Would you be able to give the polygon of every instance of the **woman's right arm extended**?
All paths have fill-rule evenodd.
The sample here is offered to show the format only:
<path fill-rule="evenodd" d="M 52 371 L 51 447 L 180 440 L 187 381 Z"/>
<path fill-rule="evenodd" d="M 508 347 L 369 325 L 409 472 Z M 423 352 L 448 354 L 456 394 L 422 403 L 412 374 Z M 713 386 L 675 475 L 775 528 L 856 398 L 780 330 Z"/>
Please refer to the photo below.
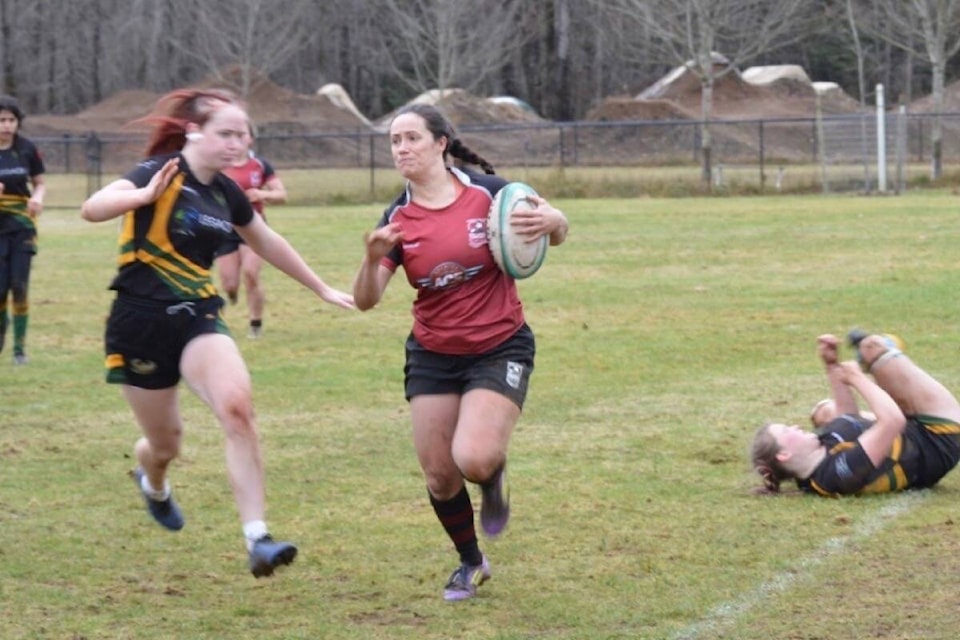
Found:
<path fill-rule="evenodd" d="M 120 179 L 112 182 L 90 196 L 81 207 L 81 218 L 93 222 L 98 222 L 113 219 L 128 211 L 132 210 L 156 201 L 169 184 L 178 171 L 179 159 L 173 158 L 166 163 L 151 179 L 145 187 L 139 188 L 128 179 Z"/>

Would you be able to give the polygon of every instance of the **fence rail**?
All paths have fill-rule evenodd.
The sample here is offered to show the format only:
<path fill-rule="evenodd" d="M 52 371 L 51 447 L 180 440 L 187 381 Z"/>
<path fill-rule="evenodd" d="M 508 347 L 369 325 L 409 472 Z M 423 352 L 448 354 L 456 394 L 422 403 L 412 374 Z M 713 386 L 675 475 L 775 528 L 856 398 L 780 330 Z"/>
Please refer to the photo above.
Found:
<path fill-rule="evenodd" d="M 877 177 L 877 119 L 875 113 L 809 118 L 715 120 L 710 123 L 715 181 L 734 175 L 757 182 L 762 188 L 779 185 L 781 176 L 793 166 L 819 166 L 819 181 L 825 190 L 873 190 Z M 461 125 L 458 133 L 468 146 L 498 166 L 527 167 L 691 167 L 700 164 L 702 122 L 685 120 L 657 120 L 649 121 L 597 121 Z M 258 151 L 279 168 L 318 169 L 349 168 L 374 170 L 392 166 L 387 134 L 365 129 L 287 133 L 272 131 L 269 124 L 262 127 L 257 142 Z M 91 132 L 85 135 L 31 136 L 42 150 L 49 172 L 86 173 L 92 185 L 100 183 L 101 176 L 120 174 L 141 158 L 146 139 L 138 135 L 104 135 Z M 891 113 L 886 116 L 885 137 L 890 174 L 901 177 L 898 187 L 903 187 L 904 165 L 929 163 L 934 115 Z M 960 164 L 960 113 L 941 113 L 943 168 Z"/>

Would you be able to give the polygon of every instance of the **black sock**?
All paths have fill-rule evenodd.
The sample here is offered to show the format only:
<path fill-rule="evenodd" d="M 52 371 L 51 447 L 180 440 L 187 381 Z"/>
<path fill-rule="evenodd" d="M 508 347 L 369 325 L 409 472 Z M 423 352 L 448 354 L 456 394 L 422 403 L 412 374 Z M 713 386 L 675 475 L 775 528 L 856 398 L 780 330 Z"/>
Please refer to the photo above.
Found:
<path fill-rule="evenodd" d="M 250 326 L 256 328 L 260 328 L 262 325 L 262 320 L 260 319 L 256 319 L 254 320 L 250 320 Z"/>
<path fill-rule="evenodd" d="M 448 501 L 439 501 L 428 492 L 431 503 L 436 514 L 459 554 L 462 563 L 473 565 L 478 565 L 482 563 L 482 555 L 480 551 L 474 525 L 474 512 L 466 486 L 464 485 L 459 493 Z"/>

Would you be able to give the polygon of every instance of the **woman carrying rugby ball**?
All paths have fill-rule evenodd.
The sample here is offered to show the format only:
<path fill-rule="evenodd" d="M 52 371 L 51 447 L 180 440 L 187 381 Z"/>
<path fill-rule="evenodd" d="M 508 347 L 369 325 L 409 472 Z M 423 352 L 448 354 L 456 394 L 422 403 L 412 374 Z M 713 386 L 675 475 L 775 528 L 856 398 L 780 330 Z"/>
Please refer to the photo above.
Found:
<path fill-rule="evenodd" d="M 515 281 L 496 265 L 487 243 L 486 222 L 494 195 L 509 182 L 494 175 L 493 166 L 458 141 L 450 123 L 436 107 L 419 104 L 403 108 L 390 124 L 391 152 L 396 167 L 407 183 L 404 192 L 387 208 L 375 230 L 365 235 L 366 252 L 354 282 L 354 298 L 359 310 L 375 307 L 397 268 L 402 266 L 410 285 L 418 291 L 413 304 L 414 324 L 406 343 L 405 395 L 410 404 L 414 443 L 434 511 L 459 554 L 460 564 L 444 587 L 445 600 L 462 600 L 476 595 L 476 588 L 491 576 L 489 563 L 478 547 L 472 503 L 464 480 L 481 485 L 482 501 L 480 520 L 484 533 L 492 538 L 502 532 L 509 518 L 509 498 L 505 474 L 508 441 L 520 415 L 534 363 L 535 337 L 526 323 Z M 537 196 L 532 209 L 514 217 L 512 230 L 533 240 L 547 235 L 552 246 L 562 244 L 569 226 L 563 213 Z M 448 156 L 484 169 L 483 175 L 447 165 Z"/>

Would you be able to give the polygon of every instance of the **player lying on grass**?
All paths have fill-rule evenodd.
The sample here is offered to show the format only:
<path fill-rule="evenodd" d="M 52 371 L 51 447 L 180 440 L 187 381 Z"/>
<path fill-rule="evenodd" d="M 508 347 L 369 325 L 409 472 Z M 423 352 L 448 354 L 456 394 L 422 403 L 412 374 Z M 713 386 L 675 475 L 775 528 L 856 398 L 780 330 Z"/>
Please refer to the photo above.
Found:
<path fill-rule="evenodd" d="M 753 466 L 763 478 L 766 493 L 778 493 L 782 481 L 794 479 L 801 490 L 829 497 L 845 495 L 888 492 L 933 486 L 960 461 L 960 403 L 952 393 L 904 354 L 899 339 L 888 335 L 867 335 L 853 330 L 849 335 L 851 344 L 858 352 L 858 362 L 838 362 L 838 338 L 829 334 L 818 337 L 818 353 L 824 363 L 832 394 L 832 404 L 826 403 L 812 416 L 817 428 L 812 432 L 793 425 L 774 423 L 761 427 L 754 437 L 751 454 Z M 858 411 L 857 394 L 868 404 L 870 414 Z"/>

